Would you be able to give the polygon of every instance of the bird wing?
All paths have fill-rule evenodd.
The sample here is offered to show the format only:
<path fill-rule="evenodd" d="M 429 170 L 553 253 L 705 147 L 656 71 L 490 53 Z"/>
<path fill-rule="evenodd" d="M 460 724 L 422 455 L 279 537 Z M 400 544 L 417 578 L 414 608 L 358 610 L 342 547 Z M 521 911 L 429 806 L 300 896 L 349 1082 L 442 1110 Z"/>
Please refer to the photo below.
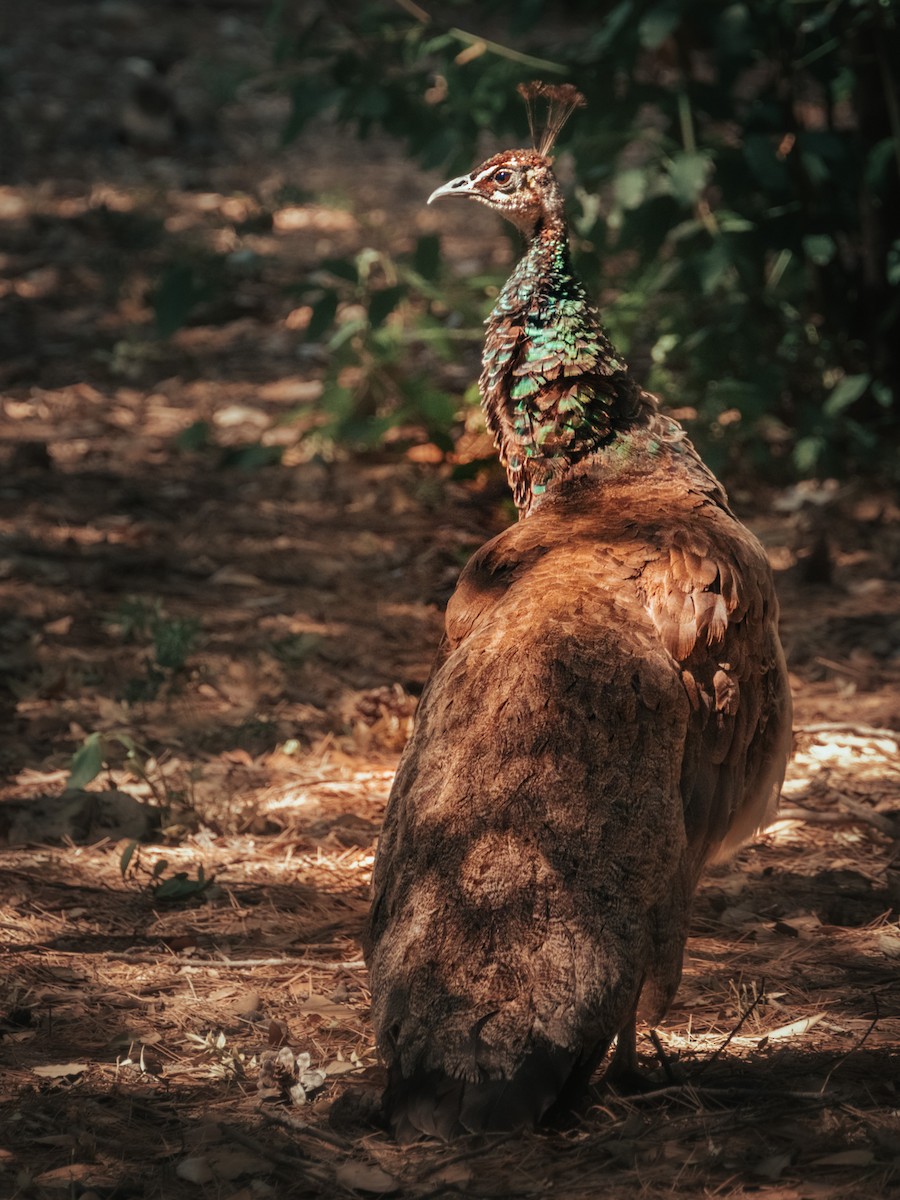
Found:
<path fill-rule="evenodd" d="M 670 538 L 651 550 L 647 543 L 635 551 L 639 562 L 635 584 L 663 644 L 677 663 L 693 710 L 684 751 L 682 790 L 688 838 L 702 856 L 725 857 L 772 818 L 783 778 L 791 734 L 791 705 L 784 658 L 777 632 L 778 608 L 770 567 L 759 541 L 719 505 L 704 504 L 704 513 L 675 525 Z"/>
<path fill-rule="evenodd" d="M 560 529 L 565 529 L 567 545 L 592 544 L 598 603 L 609 604 L 609 595 L 634 596 L 672 659 L 692 708 L 683 752 L 682 795 L 688 836 L 701 864 L 709 856 L 724 858 L 772 818 L 782 780 L 791 738 L 791 706 L 785 663 L 777 631 L 778 609 L 770 567 L 760 543 L 716 498 L 684 488 L 672 493 L 623 488 L 620 497 L 604 496 L 604 510 L 594 510 L 581 494 L 570 513 L 551 502 L 478 552 L 462 576 L 447 611 L 446 646 L 448 652 L 490 615 L 501 596 L 545 558 L 555 562 L 560 587 L 565 587 L 565 544 L 560 547 Z"/>

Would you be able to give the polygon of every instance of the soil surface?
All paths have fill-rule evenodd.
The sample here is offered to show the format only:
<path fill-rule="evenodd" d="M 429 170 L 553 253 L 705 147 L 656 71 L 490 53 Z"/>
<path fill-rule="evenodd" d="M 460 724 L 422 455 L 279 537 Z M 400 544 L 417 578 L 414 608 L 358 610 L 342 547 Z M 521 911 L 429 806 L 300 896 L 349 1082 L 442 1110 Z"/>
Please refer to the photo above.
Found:
<path fill-rule="evenodd" d="M 900 758 L 900 510 L 863 480 L 776 490 L 728 479 L 734 505 L 763 540 L 776 571 L 796 704 L 796 746 L 778 822 L 731 863 L 710 872 L 700 892 L 679 996 L 658 1038 L 669 1065 L 664 1072 L 648 1035 L 640 1040 L 651 1091 L 625 1099 L 599 1083 L 581 1118 L 565 1130 L 400 1149 L 372 1121 L 380 1083 L 358 939 L 384 800 L 441 630 L 443 608 L 466 557 L 511 518 L 497 474 L 462 483 L 429 446 L 359 458 L 326 453 L 305 435 L 327 363 L 324 350 L 301 333 L 309 317 L 291 288 L 321 260 L 367 247 L 403 252 L 419 232 L 443 230 L 451 252 L 486 266 L 509 254 L 488 214 L 434 213 L 421 205 L 431 186 L 396 147 L 320 128 L 284 149 L 279 138 L 289 109 L 257 3 L 34 2 L 4 17 L 0 135 L 0 1038 L 0 1197 L 162 1200 L 365 1195 L 497 1197 L 552 1196 L 880 1197 L 900 1191 Z M 214 259 L 224 272 L 171 337 L 158 336 L 149 299 L 171 266 Z M 478 348 L 464 344 L 442 383 L 473 379 Z"/>

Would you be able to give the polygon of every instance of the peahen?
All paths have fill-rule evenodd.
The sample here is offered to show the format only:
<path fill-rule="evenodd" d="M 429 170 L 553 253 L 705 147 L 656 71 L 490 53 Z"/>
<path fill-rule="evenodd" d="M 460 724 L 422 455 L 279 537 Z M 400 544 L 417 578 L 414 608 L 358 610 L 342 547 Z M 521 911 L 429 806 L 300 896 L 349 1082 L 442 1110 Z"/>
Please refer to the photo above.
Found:
<path fill-rule="evenodd" d="M 378 1046 L 388 1068 L 385 1114 L 399 1140 L 527 1128 L 574 1101 L 615 1039 L 614 1076 L 627 1079 L 636 1068 L 635 1020 L 659 1021 L 677 992 L 694 891 L 705 863 L 728 856 L 773 817 L 791 738 L 791 705 L 771 570 L 759 541 L 733 516 L 724 491 L 675 422 L 640 388 L 608 339 L 571 263 L 563 198 L 546 151 L 579 96 L 572 88 L 533 84 L 526 91 L 551 101 L 550 121 L 538 149 L 502 152 L 431 194 L 476 199 L 516 224 L 528 248 L 502 291 L 488 322 L 480 387 L 484 410 L 508 474 L 521 520 L 481 548 L 466 565 L 446 613 L 446 632 L 391 793 L 375 863 L 373 904 L 365 941 Z"/>

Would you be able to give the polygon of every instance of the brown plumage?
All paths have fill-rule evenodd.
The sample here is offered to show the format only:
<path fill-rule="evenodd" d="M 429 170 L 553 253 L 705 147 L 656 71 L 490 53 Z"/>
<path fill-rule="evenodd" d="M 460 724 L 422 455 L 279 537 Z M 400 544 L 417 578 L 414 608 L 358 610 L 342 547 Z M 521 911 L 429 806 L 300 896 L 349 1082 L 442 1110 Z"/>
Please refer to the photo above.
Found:
<path fill-rule="evenodd" d="M 632 381 L 569 267 L 561 199 L 545 158 L 514 150 L 438 192 L 474 195 L 524 227 L 530 247 L 489 321 L 482 395 L 524 519 L 480 549 L 465 568 L 447 610 L 446 633 L 393 787 L 376 859 L 373 906 L 366 941 L 378 1045 L 389 1069 L 385 1111 L 399 1139 L 524 1128 L 575 1098 L 615 1038 L 615 1068 L 625 1075 L 635 1066 L 634 1019 L 660 1020 L 677 991 L 694 890 L 705 862 L 728 855 L 772 817 L 790 741 L 790 703 L 771 574 L 762 547 L 731 513 L 724 493 L 682 433 Z M 535 339 L 547 335 L 555 370 L 540 374 L 549 354 Z"/>

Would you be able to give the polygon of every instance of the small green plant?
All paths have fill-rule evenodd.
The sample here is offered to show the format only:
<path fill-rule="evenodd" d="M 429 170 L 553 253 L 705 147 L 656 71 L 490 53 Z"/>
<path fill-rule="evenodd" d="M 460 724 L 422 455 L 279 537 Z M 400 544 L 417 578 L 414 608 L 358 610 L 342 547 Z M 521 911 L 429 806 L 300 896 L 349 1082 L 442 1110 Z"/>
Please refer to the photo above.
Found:
<path fill-rule="evenodd" d="M 221 469 L 236 468 L 249 472 L 279 463 L 283 457 L 284 447 L 254 442 L 223 447 L 217 445 L 210 424 L 203 420 L 198 420 L 177 434 L 173 440 L 176 449 L 185 454 L 205 454 Z"/>
<path fill-rule="evenodd" d="M 317 437 L 365 449 L 381 442 L 389 431 L 404 427 L 415 428 L 446 452 L 454 448 L 450 433 L 461 407 L 460 400 L 434 381 L 434 359 L 450 360 L 461 344 L 473 347 L 473 368 L 477 361 L 475 350 L 482 335 L 478 311 L 484 288 L 439 285 L 440 260 L 438 239 L 429 235 L 419 238 L 412 255 L 395 258 L 382 251 L 366 248 L 352 259 L 326 260 L 300 294 L 312 311 L 304 338 L 322 344 L 331 358 L 319 404 L 322 419 L 308 431 Z M 447 300 L 452 297 L 460 303 L 454 328 L 447 321 Z"/>
<path fill-rule="evenodd" d="M 170 617 L 166 614 L 160 602 L 149 603 L 142 598 L 132 597 L 123 602 L 117 611 L 109 617 L 107 623 L 118 631 L 124 642 L 149 643 L 149 652 L 145 659 L 143 676 L 130 680 L 126 687 L 126 698 L 130 701 L 154 699 L 163 684 L 171 684 L 185 669 L 188 658 L 196 646 L 201 627 L 197 619 Z"/>
<path fill-rule="evenodd" d="M 122 853 L 120 859 L 120 872 L 123 879 L 137 882 L 141 889 L 149 891 L 155 901 L 175 903 L 199 898 L 204 895 L 215 879 L 214 875 L 207 876 L 202 864 L 198 867 L 196 878 L 191 878 L 188 872 L 179 871 L 167 876 L 169 861 L 164 858 L 158 858 L 150 868 L 145 868 L 141 862 L 141 847 L 137 841 L 130 841 Z"/>
<path fill-rule="evenodd" d="M 125 731 L 114 731 L 103 733 L 95 732 L 88 735 L 72 757 L 69 776 L 66 785 L 67 789 L 82 790 L 97 777 L 104 768 L 109 769 L 124 750 L 125 763 L 130 773 L 145 784 L 159 805 L 164 806 L 170 802 L 165 778 L 159 770 L 154 757 L 148 749 L 140 745 Z"/>

